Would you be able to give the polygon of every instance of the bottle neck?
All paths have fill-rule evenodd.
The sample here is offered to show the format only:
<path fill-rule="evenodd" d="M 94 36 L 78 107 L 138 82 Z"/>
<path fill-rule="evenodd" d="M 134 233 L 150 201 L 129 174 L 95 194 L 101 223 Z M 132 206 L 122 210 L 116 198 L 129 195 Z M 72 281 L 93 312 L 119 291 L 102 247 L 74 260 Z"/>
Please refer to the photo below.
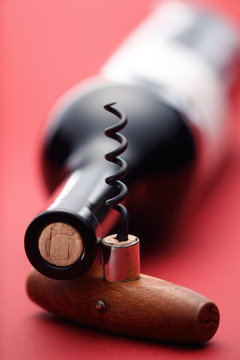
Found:
<path fill-rule="evenodd" d="M 105 183 L 105 178 L 114 172 L 114 166 L 110 163 L 105 164 L 103 158 L 103 163 L 97 162 L 91 162 L 77 169 L 65 180 L 64 184 L 60 186 L 60 191 L 58 189 L 54 196 L 55 200 L 51 199 L 52 203 L 48 210 L 69 210 L 79 215 L 89 222 L 93 229 L 96 229 L 97 225 L 101 222 L 109 210 L 105 205 L 105 201 L 114 195 L 116 191 L 115 189 Z"/>

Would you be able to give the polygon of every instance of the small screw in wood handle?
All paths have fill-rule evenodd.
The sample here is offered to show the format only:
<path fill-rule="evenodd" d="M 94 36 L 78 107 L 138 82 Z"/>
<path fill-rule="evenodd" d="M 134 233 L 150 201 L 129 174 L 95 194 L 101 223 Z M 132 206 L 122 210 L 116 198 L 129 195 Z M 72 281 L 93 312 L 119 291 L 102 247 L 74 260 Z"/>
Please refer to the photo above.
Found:
<path fill-rule="evenodd" d="M 27 290 L 31 299 L 45 309 L 56 315 L 84 325 L 126 335 L 135 336 L 169 342 L 192 343 L 200 343 L 210 340 L 217 330 L 219 323 L 219 311 L 215 304 L 205 297 L 191 290 L 157 278 L 141 275 L 138 280 L 123 282 L 109 282 L 103 279 L 102 267 L 93 266 L 88 272 L 75 279 L 69 280 L 54 280 L 46 277 L 34 270 L 30 273 L 27 284 Z"/>

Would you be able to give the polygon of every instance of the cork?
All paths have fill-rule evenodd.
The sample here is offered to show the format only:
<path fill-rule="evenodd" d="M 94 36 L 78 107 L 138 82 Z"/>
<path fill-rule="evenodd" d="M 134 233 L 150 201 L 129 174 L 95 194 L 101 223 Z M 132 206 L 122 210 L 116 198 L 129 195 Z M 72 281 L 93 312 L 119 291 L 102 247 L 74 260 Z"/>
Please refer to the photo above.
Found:
<path fill-rule="evenodd" d="M 83 251 L 83 242 L 81 236 L 77 230 L 68 224 L 64 223 L 52 223 L 45 227 L 40 235 L 38 243 L 39 250 L 42 257 L 47 262 L 56 266 L 63 267 L 71 265 L 77 261 L 80 257 Z"/>
<path fill-rule="evenodd" d="M 128 239 L 125 241 L 121 241 L 117 240 L 117 234 L 113 234 L 115 235 L 109 235 L 109 236 L 104 238 L 103 241 L 104 244 L 110 246 L 122 247 L 129 246 L 136 244 L 138 242 L 138 238 L 136 236 L 129 234 L 128 235 Z"/>
<path fill-rule="evenodd" d="M 116 233 L 104 238 L 102 242 L 103 262 L 104 276 L 105 280 L 113 282 L 118 281 L 130 281 L 138 279 L 140 275 L 140 259 L 139 244 L 139 240 L 135 235 L 128 234 L 128 239 L 125 241 L 118 241 Z"/>

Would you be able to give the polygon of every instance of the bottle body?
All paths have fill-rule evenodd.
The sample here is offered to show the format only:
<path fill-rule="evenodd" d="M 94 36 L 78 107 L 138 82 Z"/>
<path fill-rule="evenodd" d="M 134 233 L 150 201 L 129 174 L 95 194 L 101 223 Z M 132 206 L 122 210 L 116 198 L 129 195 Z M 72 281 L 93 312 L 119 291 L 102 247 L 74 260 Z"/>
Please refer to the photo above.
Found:
<path fill-rule="evenodd" d="M 230 70 L 236 58 L 237 50 L 234 31 L 222 22 L 180 3 L 168 3 L 162 7 L 157 8 L 153 13 L 133 34 L 103 68 L 100 76 L 89 83 L 78 86 L 72 90 L 60 101 L 51 114 L 44 150 L 44 163 L 47 168 L 57 168 L 53 189 L 65 174 L 68 178 L 61 192 L 45 212 L 33 220 L 26 234 L 25 245 L 28 256 L 33 265 L 46 275 L 56 278 L 66 278 L 75 276 L 84 271 L 94 259 L 96 252 L 96 232 L 98 225 L 106 219 L 107 211 L 104 201 L 114 195 L 112 188 L 105 184 L 104 179 L 116 171 L 114 166 L 104 161 L 104 155 L 115 147 L 114 143 L 104 137 L 104 129 L 113 123 L 114 119 L 102 107 L 108 103 L 115 102 L 128 115 L 129 125 L 123 132 L 130 146 L 124 156 L 129 166 L 129 173 L 126 182 L 131 187 L 140 178 L 153 175 L 174 172 L 190 167 L 198 162 L 209 167 L 215 162 L 224 131 L 224 115 L 227 108 L 227 91 L 234 77 Z M 83 240 L 84 250 L 80 259 L 73 265 L 74 271 L 70 268 L 60 269 L 52 263 L 49 274 L 49 264 L 42 259 L 38 249 L 34 249 L 31 238 L 36 231 L 37 238 L 45 226 L 50 224 L 53 219 L 48 219 L 48 214 L 68 214 L 66 221 L 69 222 L 69 212 L 90 229 L 90 233 L 84 230 Z M 87 243 L 91 243 L 92 259 L 81 268 L 81 263 L 86 256 Z M 204 20 L 213 30 L 207 36 L 204 31 Z M 225 54 L 219 52 L 225 44 Z M 215 52 L 211 51 L 214 42 Z M 38 239 L 34 243 L 37 248 Z M 39 218 L 42 224 L 39 228 Z"/>

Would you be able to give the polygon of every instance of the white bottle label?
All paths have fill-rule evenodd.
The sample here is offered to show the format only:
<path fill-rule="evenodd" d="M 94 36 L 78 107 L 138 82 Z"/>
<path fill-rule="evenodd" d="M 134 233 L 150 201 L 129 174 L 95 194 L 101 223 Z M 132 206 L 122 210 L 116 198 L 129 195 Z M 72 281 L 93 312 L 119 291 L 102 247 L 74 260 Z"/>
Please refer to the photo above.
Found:
<path fill-rule="evenodd" d="M 227 68 L 227 64 L 236 53 L 234 33 L 230 27 L 225 27 L 225 23 L 198 12 L 190 6 L 180 2 L 167 2 L 156 9 L 130 36 L 110 59 L 103 68 L 103 74 L 109 78 L 118 81 L 145 85 L 150 87 L 163 96 L 171 103 L 177 103 L 177 108 L 185 112 L 197 128 L 199 128 L 208 138 L 214 148 L 219 141 L 219 136 L 223 128 L 227 106 L 226 95 L 229 84 L 223 81 L 221 72 Z M 203 27 L 207 24 L 212 31 L 208 34 Z M 225 34 L 219 31 L 219 26 L 225 28 Z M 224 61 L 218 61 L 221 54 Z M 216 47 L 213 52 L 212 43 Z M 231 54 L 225 55 L 226 50 Z"/>

